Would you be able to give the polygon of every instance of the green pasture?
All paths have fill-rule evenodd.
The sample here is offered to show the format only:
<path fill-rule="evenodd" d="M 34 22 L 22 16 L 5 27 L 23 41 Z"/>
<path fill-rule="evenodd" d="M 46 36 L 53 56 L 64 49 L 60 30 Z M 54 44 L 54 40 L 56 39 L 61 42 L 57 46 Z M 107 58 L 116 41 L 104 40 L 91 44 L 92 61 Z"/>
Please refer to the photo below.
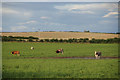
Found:
<path fill-rule="evenodd" d="M 116 59 L 110 59 L 102 60 L 104 59 L 99 60 L 91 59 L 92 60 L 76 59 L 9 59 L 7 60 L 3 60 L 3 78 L 118 78 L 118 60 Z"/>
<path fill-rule="evenodd" d="M 118 44 L 83 44 L 67 43 L 33 43 L 27 42 L 29 43 L 9 42 L 3 42 L 2 47 L 2 54 L 3 52 L 2 57 L 5 58 L 12 58 L 17 57 L 12 55 L 11 56 L 11 51 L 20 51 L 21 56 L 19 57 L 69 57 L 76 56 L 85 57 L 85 56 L 89 57 L 89 56 L 93 57 L 94 55 L 94 51 L 100 51 L 102 52 L 102 56 L 112 56 L 117 57 L 118 55 Z M 58 55 L 56 52 L 57 49 L 59 49 L 62 48 L 64 49 L 64 53 L 63 55 L 61 54 Z M 36 49 L 32 50 L 30 49 L 31 45 L 32 46 Z"/>
<path fill-rule="evenodd" d="M 102 52 L 102 56 L 112 56 L 117 57 L 118 55 L 118 44 L 84 44 L 66 43 L 34 43 L 26 42 L 28 43 L 7 42 L 3 42 L 2 47 L 2 77 L 5 78 L 118 78 L 118 62 L 120 62 L 118 59 L 98 59 L 100 60 L 92 59 L 26 59 L 28 58 L 24 59 L 23 57 L 65 57 L 78 56 L 82 57 L 89 56 L 94 56 L 94 51 L 100 51 Z M 11 51 L 15 51 L 16 50 L 20 51 L 21 56 L 15 56 L 10 54 Z M 61 48 L 65 49 L 64 50 L 64 54 L 56 54 L 55 51 Z M 33 50 L 29 49 L 32 45 L 35 49 Z"/>

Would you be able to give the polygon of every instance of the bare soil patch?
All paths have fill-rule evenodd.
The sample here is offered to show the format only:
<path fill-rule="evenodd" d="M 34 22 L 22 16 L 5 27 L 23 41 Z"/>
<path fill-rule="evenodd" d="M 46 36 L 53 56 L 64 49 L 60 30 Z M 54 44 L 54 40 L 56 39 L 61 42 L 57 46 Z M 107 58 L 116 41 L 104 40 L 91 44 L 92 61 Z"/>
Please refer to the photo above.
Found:
<path fill-rule="evenodd" d="M 97 59 L 94 57 L 24 57 L 24 59 Z M 102 57 L 99 59 L 120 59 L 120 57 Z"/>

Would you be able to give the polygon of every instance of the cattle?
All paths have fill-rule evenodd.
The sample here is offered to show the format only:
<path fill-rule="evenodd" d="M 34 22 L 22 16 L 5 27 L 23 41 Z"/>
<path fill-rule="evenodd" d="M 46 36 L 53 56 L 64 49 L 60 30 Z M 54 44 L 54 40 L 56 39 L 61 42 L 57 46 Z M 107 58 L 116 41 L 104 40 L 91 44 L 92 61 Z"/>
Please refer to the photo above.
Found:
<path fill-rule="evenodd" d="M 31 47 L 31 50 L 34 50 L 34 47 Z"/>
<path fill-rule="evenodd" d="M 95 55 L 96 59 L 100 59 L 102 53 L 100 51 L 96 52 L 95 50 Z"/>
<path fill-rule="evenodd" d="M 60 53 L 64 54 L 63 53 L 63 49 L 61 49 L 63 48 L 59 49 L 55 52 L 59 54 Z"/>
<path fill-rule="evenodd" d="M 18 51 L 12 51 L 11 54 L 15 55 L 20 56 L 20 52 Z"/>

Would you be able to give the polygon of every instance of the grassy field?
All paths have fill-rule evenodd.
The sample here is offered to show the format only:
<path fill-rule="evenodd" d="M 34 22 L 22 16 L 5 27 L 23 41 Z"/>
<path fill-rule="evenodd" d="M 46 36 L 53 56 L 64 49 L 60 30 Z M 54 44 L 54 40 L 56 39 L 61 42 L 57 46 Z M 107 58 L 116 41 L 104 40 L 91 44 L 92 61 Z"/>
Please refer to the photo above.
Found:
<path fill-rule="evenodd" d="M 14 50 L 20 51 L 21 57 L 66 57 L 79 56 L 83 57 L 88 56 L 86 57 L 90 56 L 93 57 L 94 55 L 94 51 L 100 51 L 102 52 L 102 56 L 112 56 L 117 57 L 118 55 L 118 44 L 82 44 L 66 43 L 21 43 L 13 42 L 15 43 L 11 42 L 3 42 L 2 50 L 3 54 L 2 57 L 5 58 L 5 57 L 8 58 L 15 57 L 17 56 L 13 56 L 9 53 L 11 53 L 11 51 L 16 51 Z M 56 54 L 55 50 L 56 51 L 58 49 L 59 49 L 62 48 L 64 49 L 64 55 L 60 54 L 61 55 Z M 36 50 L 31 50 L 30 48 L 32 45 L 35 49 Z"/>
<path fill-rule="evenodd" d="M 91 60 L 75 59 L 9 59 L 7 60 L 3 60 L 3 78 L 118 78 L 118 61 L 117 59 L 103 60 Z"/>
<path fill-rule="evenodd" d="M 102 59 L 98 60 L 94 59 L 23 59 L 23 57 L 62 57 L 81 56 L 79 57 L 88 56 L 86 57 L 90 56 L 93 57 L 94 55 L 94 51 L 100 51 L 103 53 L 102 56 L 112 56 L 117 57 L 118 55 L 118 44 L 86 44 L 60 43 L 26 43 L 8 42 L 3 42 L 2 47 L 2 56 L 3 60 L 2 67 L 3 78 L 118 78 L 118 59 Z M 13 50 L 18 50 L 21 52 L 21 56 L 14 56 L 10 54 L 11 51 L 15 51 Z M 64 50 L 64 54 L 59 55 L 54 52 L 58 49 L 60 48 L 63 48 Z M 32 46 L 35 47 L 35 50 L 30 50 L 31 45 Z M 19 59 L 16 59 L 17 58 Z"/>

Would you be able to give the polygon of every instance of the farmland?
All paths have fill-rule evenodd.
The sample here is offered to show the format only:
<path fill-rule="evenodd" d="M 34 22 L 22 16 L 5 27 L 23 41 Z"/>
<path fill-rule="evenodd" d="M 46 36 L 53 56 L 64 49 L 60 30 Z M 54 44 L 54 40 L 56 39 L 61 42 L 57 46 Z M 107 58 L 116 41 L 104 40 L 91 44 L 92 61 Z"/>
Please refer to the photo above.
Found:
<path fill-rule="evenodd" d="M 66 43 L 36 43 L 28 42 L 24 43 L 20 42 L 21 43 L 15 42 L 3 42 L 2 51 L 2 55 L 3 61 L 2 68 L 3 78 L 118 78 L 118 59 L 102 59 L 98 60 L 94 59 L 26 59 L 28 58 L 24 59 L 26 57 L 70 57 L 77 56 L 86 57 L 90 56 L 93 57 L 94 55 L 94 51 L 100 51 L 103 53 L 102 56 L 112 56 L 117 57 L 118 55 L 118 44 L 84 44 Z M 12 51 L 13 51 L 16 50 L 20 51 L 21 55 L 22 56 L 14 56 L 9 53 Z M 64 54 L 59 54 L 59 55 L 54 52 L 58 49 L 60 48 L 63 48 L 64 50 Z M 34 50 L 30 50 L 31 45 L 32 46 L 36 49 Z"/>
<path fill-rule="evenodd" d="M 3 78 L 118 78 L 118 60 L 114 59 L 106 60 L 91 60 L 75 59 L 24 59 L 10 59 L 6 60 L 3 60 Z"/>
<path fill-rule="evenodd" d="M 102 56 L 110 56 L 117 57 L 118 55 L 118 44 L 82 44 L 66 43 L 31 43 L 33 42 L 29 43 L 31 42 L 25 43 L 9 42 L 3 42 L 3 46 L 1 47 L 3 47 L 2 52 L 3 52 L 3 56 L 1 57 L 6 58 L 17 57 L 15 56 L 11 56 L 10 52 L 13 51 L 15 51 L 16 50 L 21 52 L 21 57 L 68 57 L 79 56 L 86 57 L 90 56 L 90 57 L 94 56 L 94 51 L 101 51 L 103 53 Z M 64 49 L 64 55 L 61 54 L 59 55 L 54 52 L 58 49 L 59 49 L 62 48 Z M 30 48 L 32 46 L 36 49 L 31 51 Z"/>
<path fill-rule="evenodd" d="M 2 36 L 20 36 L 27 37 L 31 36 L 40 38 L 41 39 L 64 39 L 77 38 L 75 39 L 83 38 L 87 38 L 92 39 L 93 38 L 98 39 L 102 39 L 115 38 L 115 37 L 118 38 L 118 34 L 114 34 L 104 33 L 98 33 L 84 32 L 10 32 L 12 33 L 8 32 L 2 32 Z"/>

